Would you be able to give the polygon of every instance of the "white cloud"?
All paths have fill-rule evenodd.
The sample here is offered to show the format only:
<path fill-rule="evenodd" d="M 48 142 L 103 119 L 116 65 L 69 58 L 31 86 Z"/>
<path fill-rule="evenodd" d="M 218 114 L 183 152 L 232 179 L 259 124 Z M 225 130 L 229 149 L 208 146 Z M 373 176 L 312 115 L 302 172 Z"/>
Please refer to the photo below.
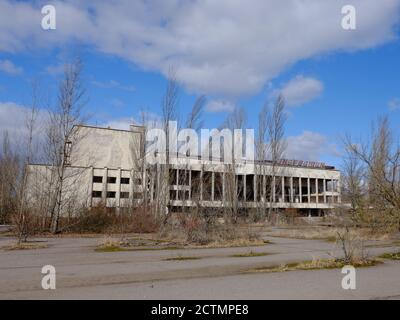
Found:
<path fill-rule="evenodd" d="M 117 119 L 111 120 L 105 123 L 100 125 L 102 127 L 108 127 L 113 129 L 128 130 L 129 130 L 129 126 L 135 123 L 135 120 L 132 118 L 119 118 L 121 119 Z"/>
<path fill-rule="evenodd" d="M 127 117 L 117 118 L 107 121 L 100 123 L 100 127 L 109 127 L 114 129 L 129 130 L 129 126 L 133 124 L 140 124 L 144 121 L 148 128 L 159 127 L 161 126 L 161 119 L 159 115 L 155 113 L 148 111 L 141 111 L 134 117 Z"/>
<path fill-rule="evenodd" d="M 276 96 L 279 92 L 284 96 L 285 100 L 287 106 L 299 106 L 304 104 L 320 96 L 324 89 L 324 86 L 322 82 L 316 79 L 310 77 L 306 77 L 299 75 L 289 81 L 284 87 L 279 90 L 274 91 Z"/>
<path fill-rule="evenodd" d="M 287 138 L 287 149 L 285 153 L 285 158 L 290 159 L 310 161 L 320 161 L 321 156 L 332 155 L 338 155 L 338 150 L 337 152 L 336 146 L 328 141 L 327 137 L 321 134 L 309 131 L 304 131 L 301 135 L 295 136 L 291 136 Z"/>
<path fill-rule="evenodd" d="M 100 88 L 105 89 L 118 89 L 132 92 L 135 91 L 135 87 L 131 85 L 123 85 L 117 81 L 115 80 L 111 80 L 107 82 L 96 81 L 92 81 L 92 84 Z"/>
<path fill-rule="evenodd" d="M 222 100 L 211 100 L 206 104 L 205 109 L 208 112 L 230 112 L 234 110 L 235 106 L 231 102 Z"/>
<path fill-rule="evenodd" d="M 394 98 L 388 102 L 388 106 L 390 110 L 390 111 L 394 111 L 400 109 L 400 98 Z"/>
<path fill-rule="evenodd" d="M 65 65 L 63 64 L 59 64 L 57 65 L 52 65 L 48 66 L 45 68 L 45 72 L 49 74 L 55 76 L 53 75 L 58 75 L 63 73 L 65 69 Z"/>
<path fill-rule="evenodd" d="M 12 102 L 0 102 L 0 147 L 2 147 L 2 138 L 6 131 L 10 139 L 17 148 L 22 148 L 28 136 L 28 131 L 26 126 L 27 120 L 31 110 L 25 106 Z M 34 132 L 34 144 L 38 145 L 40 140 L 44 139 L 44 127 L 48 118 L 47 117 L 47 113 L 43 110 L 39 109 L 36 118 Z"/>
<path fill-rule="evenodd" d="M 357 10 L 357 30 L 345 31 L 341 26 L 341 8 L 348 0 L 333 0 L 329 1 L 311 0 L 300 1 L 253 0 L 249 3 L 237 0 L 201 1 L 102 1 L 90 2 L 73 0 L 52 2 L 57 9 L 57 30 L 47 32 L 40 29 L 41 14 L 38 3 L 0 1 L 0 51 L 13 52 L 33 47 L 66 46 L 73 40 L 77 40 L 102 52 L 124 58 L 148 70 L 154 70 L 166 74 L 172 64 L 176 68 L 178 79 L 190 90 L 211 95 L 215 94 L 232 97 L 256 93 L 283 70 L 296 62 L 323 54 L 340 51 L 352 51 L 374 47 L 394 38 L 394 28 L 399 19 L 400 0 L 353 0 L 352 4 Z"/>
<path fill-rule="evenodd" d="M 7 60 L 0 60 L 0 71 L 4 72 L 11 75 L 19 75 L 23 73 L 23 69 L 20 67 L 15 66 L 12 61 L 5 59 Z"/>

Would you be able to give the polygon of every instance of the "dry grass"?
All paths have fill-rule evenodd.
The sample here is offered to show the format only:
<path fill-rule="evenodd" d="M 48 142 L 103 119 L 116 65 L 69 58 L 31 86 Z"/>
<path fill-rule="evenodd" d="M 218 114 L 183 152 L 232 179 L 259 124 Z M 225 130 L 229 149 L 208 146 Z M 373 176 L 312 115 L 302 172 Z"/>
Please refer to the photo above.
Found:
<path fill-rule="evenodd" d="M 325 227 L 305 227 L 303 228 L 295 228 L 281 229 L 276 231 L 272 231 L 269 235 L 273 237 L 279 237 L 299 239 L 312 240 L 323 240 L 331 242 L 336 242 L 338 233 L 343 233 L 344 228 Z M 374 233 L 370 229 L 364 228 L 351 228 L 350 233 L 353 238 L 357 238 L 361 240 L 390 240 L 390 234 Z"/>
<path fill-rule="evenodd" d="M 1 249 L 9 251 L 14 250 L 26 250 L 43 249 L 48 247 L 48 245 L 47 244 L 31 242 L 27 242 L 23 243 L 17 243 L 1 247 Z"/>
<path fill-rule="evenodd" d="M 262 246 L 266 244 L 267 243 L 263 240 L 259 239 L 254 239 L 238 238 L 240 239 L 224 240 L 219 240 L 211 242 L 206 244 L 196 245 L 191 245 L 185 246 L 188 248 L 221 248 L 242 247 L 247 247 Z"/>
<path fill-rule="evenodd" d="M 262 252 L 258 252 L 250 251 L 250 252 L 239 254 L 235 254 L 230 256 L 230 257 L 239 258 L 254 257 L 258 257 L 270 255 L 270 253 Z"/>
<path fill-rule="evenodd" d="M 386 253 L 380 256 L 380 258 L 394 260 L 400 260 L 400 252 L 395 252 L 397 253 Z"/>
<path fill-rule="evenodd" d="M 275 266 L 271 266 L 249 270 L 248 272 L 256 273 L 259 272 L 267 273 L 280 272 L 294 271 L 299 270 L 311 270 L 330 269 L 334 269 L 341 268 L 348 264 L 344 260 L 340 259 L 314 259 L 311 261 L 306 261 L 295 263 L 283 264 Z M 383 262 L 375 259 L 365 259 L 363 260 L 353 261 L 352 266 L 357 267 L 369 267 L 377 265 Z"/>
<path fill-rule="evenodd" d="M 111 252 L 134 251 L 145 251 L 168 250 L 173 250 L 184 249 L 180 246 L 170 245 L 165 245 L 159 246 L 161 245 L 149 246 L 144 245 L 142 246 L 133 245 L 130 241 L 126 239 L 118 239 L 111 237 L 105 237 L 100 241 L 98 247 L 94 249 L 97 252 Z M 133 239 L 136 240 L 138 239 Z"/>

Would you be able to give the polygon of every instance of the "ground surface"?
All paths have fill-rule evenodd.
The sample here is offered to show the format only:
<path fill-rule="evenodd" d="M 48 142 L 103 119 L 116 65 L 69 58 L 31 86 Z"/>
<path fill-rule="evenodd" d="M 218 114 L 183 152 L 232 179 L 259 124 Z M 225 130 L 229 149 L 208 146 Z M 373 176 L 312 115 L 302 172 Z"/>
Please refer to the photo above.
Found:
<path fill-rule="evenodd" d="M 0 250 L 0 299 L 200 299 L 376 299 L 400 299 L 400 261 L 387 261 L 383 264 L 374 267 L 357 269 L 357 290 L 344 291 L 341 286 L 343 275 L 339 269 L 329 270 L 297 271 L 281 273 L 247 273 L 250 269 L 318 258 L 328 258 L 339 255 L 338 247 L 333 243 L 320 240 L 305 240 L 270 237 L 266 236 L 272 243 L 261 247 L 245 248 L 193 249 L 113 252 L 100 253 L 94 251 L 100 239 L 90 238 L 52 238 L 34 239 L 49 246 L 43 249 L 10 251 Z M 57 290 L 42 290 L 41 285 L 41 268 L 47 264 L 54 265 L 57 273 Z M 396 250 L 387 242 L 369 242 L 367 250 L 369 255 L 373 256 Z M 240 258 L 230 257 L 234 254 L 247 253 L 251 250 L 257 252 L 268 252 L 266 256 Z M 201 257 L 197 260 L 164 261 L 179 256 Z M 9 244 L 12 239 L 0 236 L 0 247 Z"/>

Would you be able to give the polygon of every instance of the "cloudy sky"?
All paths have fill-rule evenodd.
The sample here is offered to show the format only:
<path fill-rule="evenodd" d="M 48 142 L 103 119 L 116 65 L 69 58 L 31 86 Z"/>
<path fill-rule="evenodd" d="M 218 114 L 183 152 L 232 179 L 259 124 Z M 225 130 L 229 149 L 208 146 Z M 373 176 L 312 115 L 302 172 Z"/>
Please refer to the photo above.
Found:
<path fill-rule="evenodd" d="M 90 100 L 87 107 L 93 124 L 108 125 L 123 128 L 139 116 L 140 110 L 146 109 L 153 117 L 157 117 L 168 70 L 173 66 L 182 88 L 180 98 L 180 114 L 183 118 L 198 95 L 205 94 L 208 100 L 205 112 L 205 128 L 215 128 L 237 105 L 245 108 L 248 114 L 248 128 L 257 128 L 257 113 L 265 102 L 270 103 L 280 92 L 285 96 L 288 116 L 287 135 L 289 146 L 287 157 L 308 160 L 319 160 L 337 164 L 340 151 L 340 136 L 347 132 L 357 135 L 367 132 L 371 121 L 379 114 L 389 114 L 395 128 L 400 119 L 400 0 L 248 0 L 176 0 L 62 1 L 20 1 L 0 0 L 0 130 L 16 131 L 23 121 L 24 108 L 29 104 L 31 80 L 39 81 L 47 96 L 54 100 L 57 86 L 65 62 L 79 54 L 85 63 L 84 78 Z M 56 9 L 56 30 L 43 30 L 41 7 L 51 3 Z M 356 8 L 356 30 L 342 29 L 342 6 L 350 4 Z"/>

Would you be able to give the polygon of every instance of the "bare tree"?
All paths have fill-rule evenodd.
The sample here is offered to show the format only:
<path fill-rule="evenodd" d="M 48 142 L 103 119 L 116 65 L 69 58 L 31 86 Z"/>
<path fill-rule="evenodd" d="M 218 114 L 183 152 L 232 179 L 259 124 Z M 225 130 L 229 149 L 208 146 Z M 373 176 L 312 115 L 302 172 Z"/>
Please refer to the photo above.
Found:
<path fill-rule="evenodd" d="M 79 133 L 76 129 L 75 125 L 83 123 L 85 119 L 82 111 L 87 102 L 86 93 L 81 80 L 83 65 L 81 59 L 77 59 L 73 62 L 65 65 L 63 78 L 59 85 L 58 100 L 56 107 L 50 111 L 47 132 L 47 153 L 49 158 L 50 164 L 54 169 L 52 175 L 54 179 L 52 182 L 54 192 L 53 203 L 51 207 L 51 225 L 50 229 L 52 233 L 57 233 L 59 226 L 59 219 L 62 211 L 63 203 L 63 187 L 65 182 L 68 177 L 66 174 L 66 169 L 69 164 L 68 160 L 71 153 L 71 149 L 79 137 Z"/>
<path fill-rule="evenodd" d="M 184 165 L 180 168 L 177 180 L 178 188 L 183 190 L 178 191 L 178 196 L 182 203 L 181 209 L 184 213 L 187 205 L 187 201 L 189 200 L 189 195 L 190 191 L 185 189 L 189 189 L 190 171 L 190 156 L 191 158 L 190 150 L 187 150 L 183 156 L 185 157 Z M 206 99 L 204 95 L 200 95 L 196 100 L 187 116 L 186 125 L 186 129 L 192 129 L 196 131 L 200 131 L 201 127 L 203 126 L 203 122 L 202 118 L 204 106 Z M 188 139 L 185 143 L 189 143 Z"/>
<path fill-rule="evenodd" d="M 224 205 L 225 215 L 227 219 L 231 220 L 231 222 L 236 223 L 238 219 L 240 208 L 241 202 L 245 200 L 244 187 L 244 180 L 243 176 L 239 176 L 237 170 L 237 164 L 235 158 L 234 152 L 234 148 L 232 148 L 232 156 L 231 154 L 232 163 L 228 164 L 225 164 L 225 197 L 226 205 Z M 244 129 L 246 124 L 247 118 L 246 111 L 242 108 L 236 107 L 231 114 L 228 115 L 223 125 L 223 127 L 227 128 L 233 131 L 236 129 Z M 243 144 L 242 149 L 243 151 Z"/>
<path fill-rule="evenodd" d="M 372 127 L 370 142 L 362 142 L 354 143 L 349 136 L 346 140 L 346 147 L 353 156 L 360 161 L 364 169 L 365 182 L 367 183 L 367 196 L 368 204 L 365 210 L 368 215 L 371 210 L 373 214 L 374 223 L 378 223 L 381 226 L 396 226 L 400 231 L 400 147 L 398 141 L 394 140 L 393 132 L 387 117 L 378 118 L 377 125 Z"/>
<path fill-rule="evenodd" d="M 199 131 L 203 125 L 203 124 L 202 116 L 204 107 L 206 100 L 206 98 L 203 94 L 196 99 L 190 112 L 187 117 L 186 124 L 186 128 L 189 129 L 194 129 L 195 131 Z"/>
<path fill-rule="evenodd" d="M 4 131 L 2 139 L 2 151 L 0 155 L 0 223 L 9 223 L 11 218 L 12 212 L 15 212 L 16 202 L 15 194 L 17 189 L 16 187 L 19 176 L 20 167 L 20 163 L 18 155 L 12 149 L 8 131 Z"/>
<path fill-rule="evenodd" d="M 165 165 L 159 164 L 157 166 L 157 172 L 156 197 L 157 201 L 156 208 L 156 215 L 160 217 L 164 214 L 163 218 L 165 225 L 169 216 L 166 211 L 168 210 L 170 178 L 170 160 L 171 153 L 169 137 L 170 133 L 169 125 L 170 121 L 178 121 L 177 116 L 179 93 L 179 87 L 174 69 L 170 67 L 166 90 L 161 104 L 162 118 L 162 124 L 166 137 L 166 151 L 165 158 L 166 162 Z"/>
<path fill-rule="evenodd" d="M 25 242 L 32 231 L 34 227 L 29 219 L 32 213 L 29 207 L 28 198 L 28 190 L 27 186 L 29 170 L 28 165 L 32 160 L 34 156 L 34 139 L 38 110 L 37 86 L 34 82 L 32 86 L 32 97 L 31 106 L 26 116 L 26 120 L 22 138 L 22 143 L 16 143 L 18 137 L 14 137 L 14 145 L 11 144 L 8 132 L 4 133 L 3 144 L 3 153 L 0 159 L 1 195 L 2 203 L 5 203 L 6 209 L 11 216 L 11 219 L 15 226 L 19 243 Z M 5 206 L 2 204 L 2 208 Z"/>
<path fill-rule="evenodd" d="M 354 155 L 352 151 L 346 148 L 346 154 L 343 160 L 343 164 L 342 173 L 343 177 L 342 196 L 344 198 L 345 202 L 349 202 L 351 205 L 352 212 L 356 214 L 357 209 L 364 206 L 364 202 L 363 200 L 365 195 L 363 182 L 364 178 L 364 168 L 359 158 Z"/>
<path fill-rule="evenodd" d="M 271 192 L 270 193 L 268 218 L 270 218 L 273 207 L 274 199 L 274 195 L 279 191 L 277 187 L 276 178 L 283 174 L 283 173 L 279 164 L 280 160 L 283 158 L 287 145 L 286 141 L 284 137 L 285 133 L 285 124 L 286 122 L 285 105 L 284 99 L 282 95 L 279 95 L 277 99 L 271 112 L 267 118 L 267 131 L 271 164 L 272 168 L 271 175 L 270 188 Z"/>
<path fill-rule="evenodd" d="M 262 217 L 266 216 L 267 203 L 266 198 L 268 193 L 267 190 L 270 186 L 267 182 L 265 161 L 267 160 L 268 144 L 267 145 L 268 124 L 269 110 L 268 105 L 266 102 L 259 113 L 258 122 L 258 131 L 256 143 L 256 157 L 255 172 L 255 176 L 257 180 L 256 187 L 256 196 L 257 204 L 258 216 Z"/>

